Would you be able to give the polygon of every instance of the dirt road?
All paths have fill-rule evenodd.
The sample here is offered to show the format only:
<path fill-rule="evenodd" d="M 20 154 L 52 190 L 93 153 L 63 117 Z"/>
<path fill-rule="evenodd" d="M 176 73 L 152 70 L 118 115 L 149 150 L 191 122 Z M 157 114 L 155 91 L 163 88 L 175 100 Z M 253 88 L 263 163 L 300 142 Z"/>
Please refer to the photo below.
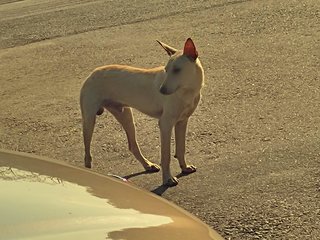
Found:
<path fill-rule="evenodd" d="M 320 68 L 320 5 L 318 0 L 264 0 L 232 0 L 192 1 L 183 0 L 176 2 L 155 0 L 148 4 L 141 0 L 133 1 L 45 0 L 41 1 L 31 0 L 20 1 L 0 0 L 0 148 L 27 152 L 62 160 L 78 166 L 83 166 L 83 149 L 81 133 L 81 121 L 78 101 L 81 84 L 89 73 L 97 66 L 114 63 L 145 67 L 162 66 L 167 60 L 167 56 L 154 40 L 158 39 L 181 49 L 186 37 L 193 37 L 206 72 L 206 84 L 201 102 L 190 121 L 187 140 L 187 160 L 199 167 L 196 174 L 180 178 L 180 183 L 176 188 L 165 189 L 158 187 L 161 180 L 161 174 L 136 174 L 143 170 L 127 149 L 125 135 L 117 122 L 108 113 L 99 117 L 93 141 L 94 170 L 103 174 L 111 173 L 129 177 L 131 181 L 141 187 L 158 193 L 196 215 L 219 232 L 227 239 L 320 239 Z M 159 134 L 156 120 L 147 117 L 135 112 L 138 137 L 143 153 L 152 161 L 159 162 Z M 179 174 L 178 163 L 172 159 L 174 173 Z"/>

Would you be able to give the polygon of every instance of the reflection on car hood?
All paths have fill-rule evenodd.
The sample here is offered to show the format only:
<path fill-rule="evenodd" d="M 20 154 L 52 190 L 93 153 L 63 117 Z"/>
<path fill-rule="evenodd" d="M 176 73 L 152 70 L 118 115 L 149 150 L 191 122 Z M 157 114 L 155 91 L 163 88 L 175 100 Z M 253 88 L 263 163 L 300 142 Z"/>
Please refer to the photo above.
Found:
<path fill-rule="evenodd" d="M 83 238 L 86 233 L 89 240 L 93 235 L 100 239 L 105 239 L 109 232 L 118 231 L 128 228 L 137 228 L 154 227 L 173 222 L 170 217 L 149 214 L 145 214 L 133 209 L 120 209 L 108 203 L 106 199 L 102 199 L 89 193 L 85 187 L 59 179 L 13 168 L 4 167 L 0 167 L 1 177 L 0 181 L 1 197 L 0 213 L 1 211 L 0 228 L 1 238 L 6 239 L 17 239 L 23 235 L 23 239 L 33 238 L 31 239 L 47 239 L 56 238 L 55 234 L 62 233 L 69 239 L 76 239 Z"/>
<path fill-rule="evenodd" d="M 25 239 L 41 240 L 58 239 L 89 239 L 142 240 L 150 239 L 154 240 L 161 239 L 203 239 L 222 239 L 219 235 L 202 222 L 186 212 L 159 197 L 120 181 L 61 163 L 28 155 L 1 151 L 0 156 L 0 187 L 1 191 L 0 204 L 0 239 Z"/>

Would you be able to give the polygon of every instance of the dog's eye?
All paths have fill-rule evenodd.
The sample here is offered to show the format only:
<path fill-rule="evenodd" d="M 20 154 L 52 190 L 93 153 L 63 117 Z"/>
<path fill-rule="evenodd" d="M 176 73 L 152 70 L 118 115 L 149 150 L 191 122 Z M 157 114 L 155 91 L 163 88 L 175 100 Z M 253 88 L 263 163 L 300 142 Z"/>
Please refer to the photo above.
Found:
<path fill-rule="evenodd" d="M 181 70 L 181 68 L 175 67 L 172 69 L 172 71 L 174 74 L 178 74 Z"/>

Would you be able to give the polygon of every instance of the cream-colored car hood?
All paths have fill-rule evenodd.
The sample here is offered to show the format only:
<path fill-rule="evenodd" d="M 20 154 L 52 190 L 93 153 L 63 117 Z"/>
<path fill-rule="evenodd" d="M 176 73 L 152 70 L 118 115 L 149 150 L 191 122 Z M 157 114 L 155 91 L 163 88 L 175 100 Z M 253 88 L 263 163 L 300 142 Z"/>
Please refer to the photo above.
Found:
<path fill-rule="evenodd" d="M 185 240 L 198 239 L 205 240 L 222 239 L 218 234 L 192 215 L 163 199 L 155 195 L 137 188 L 126 183 L 82 169 L 70 166 L 64 163 L 32 156 L 25 154 L 0 151 L 0 214 L 0 240 L 20 239 L 27 240 L 71 239 L 132 240 L 147 240 L 168 239 L 173 240 L 178 239 Z"/>

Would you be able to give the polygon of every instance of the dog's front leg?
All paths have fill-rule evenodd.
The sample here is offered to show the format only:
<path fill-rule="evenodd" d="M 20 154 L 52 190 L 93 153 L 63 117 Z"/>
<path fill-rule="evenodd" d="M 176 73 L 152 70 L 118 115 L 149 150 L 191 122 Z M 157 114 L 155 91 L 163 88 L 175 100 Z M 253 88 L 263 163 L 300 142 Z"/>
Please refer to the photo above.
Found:
<path fill-rule="evenodd" d="M 176 152 L 175 156 L 178 160 L 183 174 L 188 174 L 192 173 L 196 171 L 196 167 L 193 165 L 187 165 L 185 159 L 185 143 L 187 126 L 188 122 L 188 118 L 179 122 L 175 125 L 175 136 L 176 148 Z"/>
<path fill-rule="evenodd" d="M 177 178 L 172 176 L 171 174 L 170 167 L 170 147 L 171 143 L 170 143 L 172 131 L 174 125 L 171 120 L 163 117 L 159 120 L 160 133 L 161 137 L 161 164 L 163 181 L 163 185 L 165 185 L 169 187 L 175 186 L 179 183 Z"/>

